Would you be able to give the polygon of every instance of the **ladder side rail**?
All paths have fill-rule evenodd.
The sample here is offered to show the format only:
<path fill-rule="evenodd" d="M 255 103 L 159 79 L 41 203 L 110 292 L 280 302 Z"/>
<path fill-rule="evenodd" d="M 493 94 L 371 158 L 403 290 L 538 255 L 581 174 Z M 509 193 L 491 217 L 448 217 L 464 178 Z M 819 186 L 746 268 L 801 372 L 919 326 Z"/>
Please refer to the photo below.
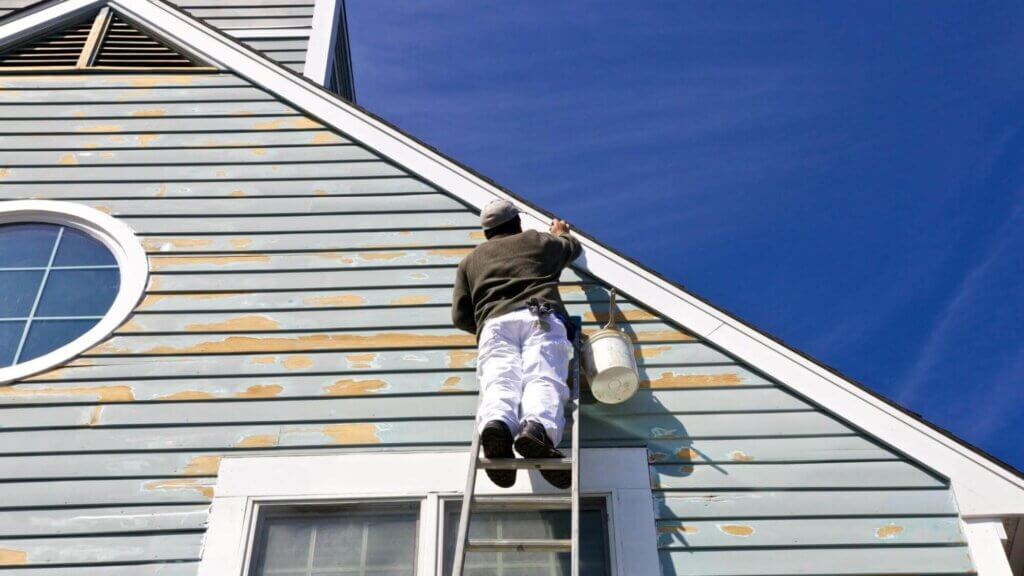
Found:
<path fill-rule="evenodd" d="M 572 395 L 573 409 L 573 419 L 571 455 L 572 466 L 571 471 L 572 476 L 571 495 L 571 576 L 579 576 L 580 572 L 580 482 L 581 430 L 582 418 L 580 400 L 580 383 L 581 343 L 582 324 L 578 318 L 572 318 L 576 328 L 574 333 L 573 346 L 572 374 L 573 380 Z"/>
<path fill-rule="evenodd" d="M 474 431 L 469 454 L 469 463 L 467 477 L 460 514 L 459 527 L 452 576 L 463 576 L 468 541 L 471 507 L 474 496 L 476 478 L 478 467 L 480 440 L 479 422 L 474 418 Z"/>

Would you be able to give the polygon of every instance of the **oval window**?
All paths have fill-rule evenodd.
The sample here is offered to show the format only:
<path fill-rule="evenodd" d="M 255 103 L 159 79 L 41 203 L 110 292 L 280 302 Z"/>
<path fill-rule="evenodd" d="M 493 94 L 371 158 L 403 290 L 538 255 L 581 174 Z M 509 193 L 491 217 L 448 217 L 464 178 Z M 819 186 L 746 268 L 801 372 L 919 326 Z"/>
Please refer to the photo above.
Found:
<path fill-rule="evenodd" d="M 67 361 L 105 339 L 128 317 L 143 294 L 148 274 L 148 264 L 144 250 L 132 231 L 123 223 L 90 207 L 68 202 L 28 200 L 0 202 L 0 384 L 17 380 L 48 369 Z"/>
<path fill-rule="evenodd" d="M 0 352 L 0 366 L 8 366 L 31 360 L 64 346 L 84 334 L 102 319 L 114 301 L 120 285 L 120 276 L 116 260 L 104 245 L 84 232 L 75 228 L 46 223 L 0 224 Z"/>

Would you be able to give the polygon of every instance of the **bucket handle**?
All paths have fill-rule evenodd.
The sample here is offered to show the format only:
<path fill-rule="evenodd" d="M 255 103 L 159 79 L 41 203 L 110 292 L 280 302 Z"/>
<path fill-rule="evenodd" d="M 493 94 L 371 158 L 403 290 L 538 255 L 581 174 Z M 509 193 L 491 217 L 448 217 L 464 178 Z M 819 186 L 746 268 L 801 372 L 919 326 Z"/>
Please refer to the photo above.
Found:
<path fill-rule="evenodd" d="M 613 287 L 612 287 L 609 294 L 608 321 L 604 329 L 616 330 L 616 323 L 617 309 L 616 304 L 617 290 Z"/>

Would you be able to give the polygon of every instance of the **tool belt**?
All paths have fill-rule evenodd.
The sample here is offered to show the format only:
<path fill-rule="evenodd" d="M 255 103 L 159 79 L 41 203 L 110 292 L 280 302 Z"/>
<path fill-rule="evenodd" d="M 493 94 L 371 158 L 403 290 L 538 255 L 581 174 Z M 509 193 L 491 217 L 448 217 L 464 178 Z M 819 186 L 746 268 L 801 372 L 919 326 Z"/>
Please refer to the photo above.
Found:
<path fill-rule="evenodd" d="M 544 319 L 550 316 L 553 316 L 561 320 L 563 325 L 566 329 L 567 337 L 570 341 L 574 340 L 576 327 L 574 323 L 549 302 L 542 302 L 536 298 L 532 298 L 526 301 L 526 305 L 530 312 L 537 317 L 538 328 L 545 326 Z"/>

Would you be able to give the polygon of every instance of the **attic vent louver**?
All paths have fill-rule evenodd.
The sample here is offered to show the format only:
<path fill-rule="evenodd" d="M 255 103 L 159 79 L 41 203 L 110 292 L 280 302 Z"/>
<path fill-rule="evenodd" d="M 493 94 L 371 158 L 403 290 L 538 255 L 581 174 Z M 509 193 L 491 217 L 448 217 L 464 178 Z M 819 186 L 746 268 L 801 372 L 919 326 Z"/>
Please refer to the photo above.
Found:
<path fill-rule="evenodd" d="M 90 70 L 113 71 L 198 71 L 211 70 L 149 36 L 107 8 L 102 8 L 92 17 L 84 21 L 80 21 L 65 28 L 31 40 L 0 53 L 0 72 L 37 71 L 83 71 Z"/>

